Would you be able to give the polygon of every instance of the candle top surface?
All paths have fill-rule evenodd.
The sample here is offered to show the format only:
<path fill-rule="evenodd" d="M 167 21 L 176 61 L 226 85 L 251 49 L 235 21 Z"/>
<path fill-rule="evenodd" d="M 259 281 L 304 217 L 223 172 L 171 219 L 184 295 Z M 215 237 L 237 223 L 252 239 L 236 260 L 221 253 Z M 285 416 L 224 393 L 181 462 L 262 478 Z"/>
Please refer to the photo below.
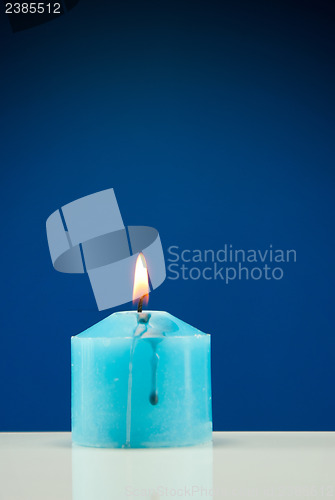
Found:
<path fill-rule="evenodd" d="M 141 325 L 145 326 L 146 336 L 155 337 L 159 336 L 174 337 L 202 336 L 206 334 L 168 313 L 161 311 L 146 311 L 142 313 L 138 313 L 134 311 L 115 312 L 104 319 L 73 338 L 133 338 Z"/>

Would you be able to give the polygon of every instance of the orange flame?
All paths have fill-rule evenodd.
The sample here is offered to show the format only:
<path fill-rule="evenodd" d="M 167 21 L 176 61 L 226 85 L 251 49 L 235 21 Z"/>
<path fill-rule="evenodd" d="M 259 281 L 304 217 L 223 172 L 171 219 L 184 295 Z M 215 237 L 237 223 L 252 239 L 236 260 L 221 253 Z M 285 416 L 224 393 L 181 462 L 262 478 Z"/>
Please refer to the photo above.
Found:
<path fill-rule="evenodd" d="M 146 297 L 146 302 L 148 301 L 149 289 L 148 274 L 146 261 L 144 255 L 140 253 L 136 261 L 134 281 L 133 294 L 133 302 L 142 297 Z"/>

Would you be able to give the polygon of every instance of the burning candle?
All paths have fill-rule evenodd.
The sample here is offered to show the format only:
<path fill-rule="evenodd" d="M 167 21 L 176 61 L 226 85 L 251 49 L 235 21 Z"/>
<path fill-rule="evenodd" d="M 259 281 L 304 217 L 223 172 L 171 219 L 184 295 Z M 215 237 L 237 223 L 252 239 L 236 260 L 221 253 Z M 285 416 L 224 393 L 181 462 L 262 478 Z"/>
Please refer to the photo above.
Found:
<path fill-rule="evenodd" d="M 143 305 L 148 300 L 149 290 L 147 266 L 143 255 L 139 254 L 136 262 L 133 297 L 138 303 L 138 310 L 114 313 L 82 333 L 71 338 L 72 368 L 72 438 L 74 443 L 85 446 L 104 447 L 145 447 L 186 446 L 210 442 L 212 438 L 210 355 L 210 336 L 165 312 L 155 311 L 143 311 Z"/>

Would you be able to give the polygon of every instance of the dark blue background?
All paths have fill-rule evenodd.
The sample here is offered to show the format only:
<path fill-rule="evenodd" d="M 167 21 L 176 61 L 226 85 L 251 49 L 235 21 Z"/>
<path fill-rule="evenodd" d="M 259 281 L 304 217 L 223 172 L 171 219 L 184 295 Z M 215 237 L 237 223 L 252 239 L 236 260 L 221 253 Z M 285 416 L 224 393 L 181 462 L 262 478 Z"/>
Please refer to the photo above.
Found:
<path fill-rule="evenodd" d="M 215 430 L 335 430 L 334 297 L 334 87 L 334 10 L 330 2 L 236 1 L 105 2 L 82 0 L 71 12 L 52 22 L 13 34 L 3 11 L 0 17 L 1 41 L 1 202 L 2 222 L 1 255 L 0 431 L 70 430 L 70 338 L 113 311 L 98 312 L 87 277 L 57 273 L 51 265 L 44 225 L 49 213 L 80 196 L 114 186 L 125 224 L 156 226 L 164 246 L 178 245 L 182 248 L 221 248 L 225 243 L 244 248 L 295 248 L 298 263 L 286 265 L 283 281 L 236 281 L 227 286 L 221 281 L 167 281 L 150 296 L 150 309 L 165 309 L 212 335 L 213 413 Z"/>

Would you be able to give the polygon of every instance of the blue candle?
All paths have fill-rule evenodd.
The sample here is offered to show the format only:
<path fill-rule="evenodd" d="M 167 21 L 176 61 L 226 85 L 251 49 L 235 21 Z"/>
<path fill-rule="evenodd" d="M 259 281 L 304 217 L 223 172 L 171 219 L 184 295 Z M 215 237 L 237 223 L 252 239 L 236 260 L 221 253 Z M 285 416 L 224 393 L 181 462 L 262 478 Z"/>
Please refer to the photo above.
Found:
<path fill-rule="evenodd" d="M 210 442 L 212 437 L 210 354 L 210 336 L 165 312 L 151 311 L 140 313 L 134 312 L 116 312 L 71 340 L 72 362 L 72 439 L 75 444 L 98 447 L 146 447 L 185 446 Z"/>

